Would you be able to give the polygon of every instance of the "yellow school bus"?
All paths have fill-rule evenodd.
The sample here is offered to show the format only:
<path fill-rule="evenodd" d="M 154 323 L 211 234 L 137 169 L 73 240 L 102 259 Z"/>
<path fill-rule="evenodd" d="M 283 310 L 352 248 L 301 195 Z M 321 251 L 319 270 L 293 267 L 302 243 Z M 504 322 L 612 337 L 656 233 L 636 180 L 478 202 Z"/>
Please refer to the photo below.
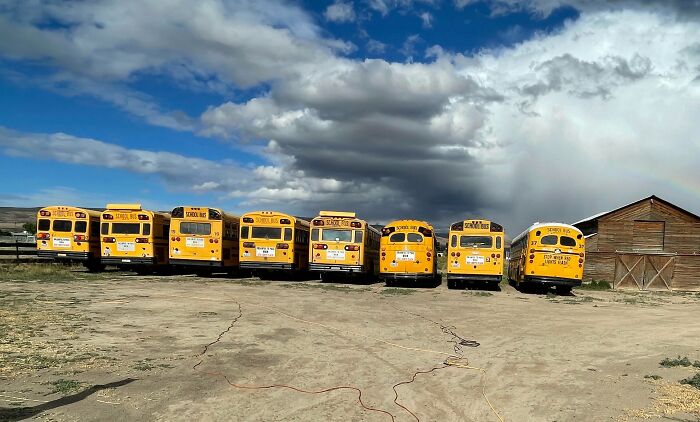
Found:
<path fill-rule="evenodd" d="M 439 281 L 436 262 L 436 253 L 437 245 L 433 227 L 425 221 L 411 220 L 397 220 L 389 223 L 381 231 L 380 250 L 381 260 L 379 277 L 389 286 L 400 281 L 413 282 L 424 282 L 435 283 Z"/>
<path fill-rule="evenodd" d="M 197 271 L 209 271 L 215 269 L 230 270 L 238 266 L 238 240 L 239 218 L 225 213 L 221 210 L 214 208 L 181 206 L 173 209 L 171 213 L 169 248 L 169 263 L 173 265 L 194 267 Z"/>
<path fill-rule="evenodd" d="M 258 274 L 281 270 L 302 272 L 308 270 L 309 232 L 309 222 L 280 212 L 272 211 L 257 211 L 244 214 L 241 218 L 240 241 L 240 265 L 242 269 L 254 269 Z"/>
<path fill-rule="evenodd" d="M 560 223 L 536 223 L 512 240 L 511 247 L 511 253 L 508 273 L 509 279 L 519 287 L 531 285 L 544 286 L 555 286 L 560 293 L 568 293 L 572 287 L 581 285 L 584 267 L 585 249 L 585 240 L 581 231 L 573 226 Z"/>
<path fill-rule="evenodd" d="M 168 237 L 170 221 L 170 216 L 165 213 L 156 212 L 142 209 L 141 204 L 107 204 L 107 209 L 101 213 L 101 222 L 102 248 L 101 263 L 123 266 L 130 266 L 140 272 L 147 272 L 157 266 L 168 264 Z"/>
<path fill-rule="evenodd" d="M 90 271 L 96 271 L 104 268 L 100 262 L 100 233 L 99 229 L 100 217 L 100 212 L 92 210 L 68 206 L 49 206 L 41 209 L 37 214 L 37 256 L 39 257 L 82 262 Z"/>
<path fill-rule="evenodd" d="M 380 232 L 365 221 L 357 218 L 354 212 L 320 211 L 319 215 L 311 220 L 311 247 L 309 251 L 309 267 L 311 271 L 321 272 L 322 277 L 328 278 L 329 274 L 341 272 L 370 277 L 379 273 L 379 254 Z"/>
<path fill-rule="evenodd" d="M 502 281 L 505 256 L 504 238 L 505 234 L 502 225 L 486 220 L 473 219 L 456 222 L 451 225 L 448 237 L 446 267 L 448 287 L 452 289 L 462 287 L 467 283 L 483 283 L 496 285 Z"/>

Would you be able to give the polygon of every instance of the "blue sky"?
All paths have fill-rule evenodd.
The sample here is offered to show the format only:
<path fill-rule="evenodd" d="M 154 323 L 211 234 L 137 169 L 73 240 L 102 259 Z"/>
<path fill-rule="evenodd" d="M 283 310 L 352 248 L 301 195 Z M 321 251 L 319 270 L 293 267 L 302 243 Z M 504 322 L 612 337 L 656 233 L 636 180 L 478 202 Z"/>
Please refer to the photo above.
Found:
<path fill-rule="evenodd" d="M 650 126 L 649 117 L 664 103 L 664 113 L 691 112 L 698 104 L 693 66 L 699 57 L 690 53 L 698 25 L 691 10 L 670 4 L 628 1 L 604 9 L 585 1 L 413 1 L 407 0 L 285 1 L 208 0 L 176 7 L 169 1 L 36 3 L 10 2 L 0 8 L 0 174 L 13 182 L 0 187 L 0 206 L 35 206 L 71 202 L 96 208 L 110 202 L 137 201 L 161 210 L 188 203 L 216 206 L 236 212 L 270 207 L 309 216 L 322 208 L 355 209 L 371 220 L 413 217 L 440 223 L 477 216 L 499 220 L 516 230 L 539 218 L 568 221 L 654 193 L 692 209 L 700 205 L 697 185 L 669 183 L 697 167 L 685 157 L 659 150 L 658 138 L 672 144 L 697 134 L 694 125 Z M 675 163 L 674 168 L 647 178 L 619 163 L 620 157 L 601 158 L 595 151 L 612 146 L 621 150 L 633 144 L 647 156 Z M 563 151 L 576 155 L 571 164 L 587 170 L 566 183 L 552 181 L 546 171 L 567 172 Z M 511 205 L 527 193 L 531 205 L 516 213 Z M 645 92 L 647 101 L 637 102 L 637 92 Z M 573 185 L 576 195 L 561 188 Z"/>

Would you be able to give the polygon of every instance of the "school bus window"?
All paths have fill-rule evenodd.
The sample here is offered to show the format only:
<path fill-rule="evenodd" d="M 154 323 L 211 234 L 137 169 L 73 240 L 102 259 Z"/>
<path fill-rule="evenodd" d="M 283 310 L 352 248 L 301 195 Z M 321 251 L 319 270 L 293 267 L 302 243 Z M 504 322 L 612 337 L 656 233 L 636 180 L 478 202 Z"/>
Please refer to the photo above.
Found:
<path fill-rule="evenodd" d="M 348 230 L 340 230 L 324 229 L 322 233 L 322 241 L 335 241 L 352 242 L 352 231 Z"/>
<path fill-rule="evenodd" d="M 405 240 L 405 233 L 395 233 L 391 235 L 389 241 L 392 242 L 404 242 Z"/>
<path fill-rule="evenodd" d="M 150 223 L 144 223 L 143 226 L 142 234 L 145 235 L 150 235 L 151 230 L 151 226 Z"/>
<path fill-rule="evenodd" d="M 555 235 L 547 235 L 543 237 L 542 237 L 540 241 L 541 245 L 556 245 L 557 243 L 557 236 Z"/>
<path fill-rule="evenodd" d="M 491 248 L 493 244 L 493 239 L 489 236 L 460 236 L 460 247 L 467 248 Z"/>
<path fill-rule="evenodd" d="M 105 235 L 109 234 L 109 223 L 102 223 L 101 230 L 101 234 Z"/>
<path fill-rule="evenodd" d="M 248 239 L 249 235 L 249 227 L 247 226 L 243 226 L 241 230 L 241 238 L 244 239 Z"/>
<path fill-rule="evenodd" d="M 140 223 L 112 223 L 112 234 L 140 234 Z"/>
<path fill-rule="evenodd" d="M 53 223 L 53 230 L 59 232 L 70 232 L 72 227 L 72 222 L 69 220 L 54 220 Z"/>
<path fill-rule="evenodd" d="M 576 246 L 576 240 L 570 237 L 566 236 L 561 236 L 559 240 L 561 245 L 563 246 L 567 246 L 572 247 Z"/>
<path fill-rule="evenodd" d="M 100 225 L 99 221 L 91 221 L 90 226 L 90 234 L 92 235 L 96 235 L 99 233 L 100 229 Z"/>
<path fill-rule="evenodd" d="M 312 230 L 311 239 L 313 241 L 318 241 L 319 239 L 319 229 L 314 229 Z"/>
<path fill-rule="evenodd" d="M 203 235 L 211 235 L 211 223 L 201 223 L 185 222 L 180 222 L 180 234 Z"/>
<path fill-rule="evenodd" d="M 451 247 L 456 247 L 457 245 L 457 236 L 455 235 L 454 234 L 451 238 Z"/>
<path fill-rule="evenodd" d="M 501 243 L 502 241 L 500 236 L 497 236 L 496 239 L 496 249 L 500 249 L 501 247 Z"/>
<path fill-rule="evenodd" d="M 423 241 L 423 237 L 419 234 L 413 233 L 409 233 L 407 236 L 408 243 L 409 242 L 417 243 Z"/>
<path fill-rule="evenodd" d="M 81 233 L 85 233 L 87 229 L 87 222 L 85 221 L 77 221 L 75 224 L 75 232 Z"/>
<path fill-rule="evenodd" d="M 275 240 L 281 238 L 282 230 L 281 228 L 267 227 L 252 227 L 252 238 L 259 239 L 271 239 Z"/>
<path fill-rule="evenodd" d="M 40 219 L 38 225 L 38 230 L 43 231 L 48 231 L 50 228 L 50 220 L 46 219 Z"/>
<path fill-rule="evenodd" d="M 363 243 L 363 232 L 358 230 L 355 230 L 354 233 L 354 243 Z"/>
<path fill-rule="evenodd" d="M 292 229 L 290 228 L 285 228 L 284 231 L 284 241 L 291 241 L 292 239 Z"/>

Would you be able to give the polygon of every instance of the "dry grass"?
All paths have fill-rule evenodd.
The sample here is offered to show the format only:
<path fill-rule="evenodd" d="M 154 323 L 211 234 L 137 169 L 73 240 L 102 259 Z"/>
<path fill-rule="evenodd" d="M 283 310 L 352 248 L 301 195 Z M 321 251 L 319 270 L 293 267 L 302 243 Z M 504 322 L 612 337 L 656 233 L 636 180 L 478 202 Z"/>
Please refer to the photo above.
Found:
<path fill-rule="evenodd" d="M 75 265 L 70 265 L 39 263 L 4 263 L 0 265 L 0 281 L 17 281 L 56 282 L 67 282 L 73 280 L 85 280 L 105 277 L 105 275 L 98 273 L 88 273 L 83 266 Z"/>
<path fill-rule="evenodd" d="M 628 409 L 619 420 L 625 421 L 631 418 L 651 419 L 652 418 L 666 418 L 678 414 L 684 414 L 691 415 L 696 418 L 700 418 L 700 391 L 692 386 L 662 381 L 650 381 L 656 388 L 656 396 L 649 407 L 641 409 Z"/>

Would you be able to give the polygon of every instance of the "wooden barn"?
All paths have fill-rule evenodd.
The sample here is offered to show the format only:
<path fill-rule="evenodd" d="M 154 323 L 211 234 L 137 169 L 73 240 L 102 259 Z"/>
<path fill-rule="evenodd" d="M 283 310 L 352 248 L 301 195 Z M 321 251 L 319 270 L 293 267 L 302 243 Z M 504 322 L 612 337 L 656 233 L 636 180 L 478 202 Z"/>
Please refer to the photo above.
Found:
<path fill-rule="evenodd" d="M 617 209 L 590 217 L 573 224 L 581 230 L 586 237 L 586 254 L 584 270 L 584 280 L 607 280 L 615 289 L 668 290 L 700 290 L 700 217 L 653 195 Z"/>

